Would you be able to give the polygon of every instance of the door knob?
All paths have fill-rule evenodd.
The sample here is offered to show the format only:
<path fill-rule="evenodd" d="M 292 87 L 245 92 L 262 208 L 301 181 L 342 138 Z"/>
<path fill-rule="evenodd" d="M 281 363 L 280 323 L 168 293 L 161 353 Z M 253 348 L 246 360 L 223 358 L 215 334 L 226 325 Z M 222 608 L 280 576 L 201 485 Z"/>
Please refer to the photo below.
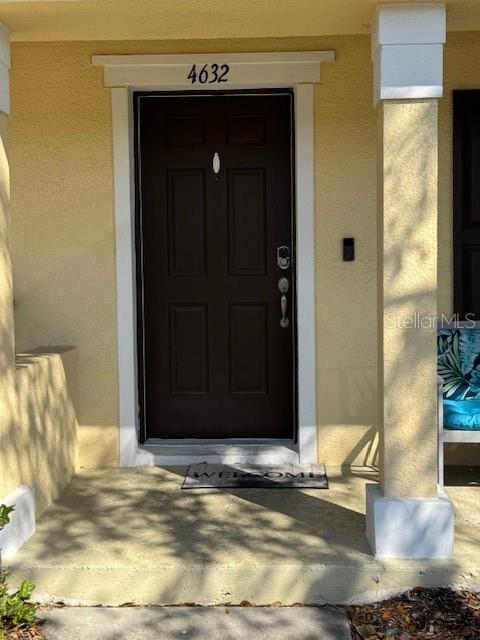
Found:
<path fill-rule="evenodd" d="M 289 282 L 288 278 L 284 277 L 281 277 L 278 281 L 278 288 L 280 292 L 280 293 L 284 294 L 288 292 L 289 288 Z"/>

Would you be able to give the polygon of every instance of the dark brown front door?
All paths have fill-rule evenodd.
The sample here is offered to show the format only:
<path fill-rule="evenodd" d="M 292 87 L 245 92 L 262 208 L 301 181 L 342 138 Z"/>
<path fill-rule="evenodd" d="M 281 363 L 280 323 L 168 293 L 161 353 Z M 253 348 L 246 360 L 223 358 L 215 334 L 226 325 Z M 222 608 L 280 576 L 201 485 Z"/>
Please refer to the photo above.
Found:
<path fill-rule="evenodd" d="M 139 348 L 140 412 L 145 438 L 294 438 L 294 353 L 295 305 L 292 221 L 292 96 L 288 93 L 267 94 L 177 95 L 135 93 L 137 169 L 137 264 Z M 281 294 L 277 283 L 282 276 L 290 281 L 284 300 L 284 311 L 286 320 L 281 327 Z M 279 268 L 278 261 L 290 251 L 291 261 L 286 269 Z"/>

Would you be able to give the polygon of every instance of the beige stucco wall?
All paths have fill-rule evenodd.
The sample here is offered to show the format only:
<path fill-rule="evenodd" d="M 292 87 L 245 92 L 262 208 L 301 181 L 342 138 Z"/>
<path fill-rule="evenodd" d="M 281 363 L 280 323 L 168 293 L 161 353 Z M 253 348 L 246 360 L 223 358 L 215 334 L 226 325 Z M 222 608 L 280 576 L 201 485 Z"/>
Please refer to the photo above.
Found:
<path fill-rule="evenodd" d="M 320 459 L 333 464 L 348 464 L 374 461 L 376 457 L 375 415 L 376 409 L 376 137 L 376 116 L 372 103 L 372 73 L 369 37 L 340 39 L 334 44 L 338 57 L 334 64 L 323 67 L 323 82 L 317 87 L 315 120 L 316 134 L 316 209 L 317 357 L 317 395 Z M 341 244 L 343 237 L 356 237 L 356 261 L 351 263 L 342 261 Z"/>
<path fill-rule="evenodd" d="M 10 120 L 11 156 L 11 173 L 16 174 L 12 192 L 12 207 L 15 211 L 13 230 L 14 289 L 17 350 L 23 351 L 39 344 L 74 344 L 78 349 L 78 408 L 82 464 L 116 464 L 118 460 L 118 432 L 114 257 L 114 235 L 112 201 L 112 169 L 109 94 L 103 90 L 98 71 L 91 68 L 89 47 L 73 44 L 64 46 L 39 45 L 30 47 L 18 45 L 13 46 L 12 111 Z"/>
<path fill-rule="evenodd" d="M 103 87 L 101 70 L 90 65 L 91 54 L 336 49 L 337 62 L 323 67 L 323 81 L 315 91 L 316 163 L 316 267 L 317 287 L 318 417 L 320 458 L 330 464 L 366 463 L 375 460 L 376 361 L 376 116 L 372 106 L 372 76 L 369 38 L 365 36 L 340 37 L 161 42 L 13 43 L 11 142 L 14 277 L 17 347 L 24 350 L 36 344 L 75 344 L 78 348 L 79 421 L 81 450 L 80 461 L 83 465 L 110 465 L 118 463 L 118 383 L 115 306 L 115 265 L 110 108 L 109 91 Z M 453 87 L 480 87 L 480 36 L 474 33 L 450 34 L 446 51 L 447 91 L 440 105 L 440 202 L 439 311 L 451 311 L 451 167 L 450 92 Z M 341 238 L 354 235 L 357 243 L 357 259 L 353 264 L 341 261 Z"/>

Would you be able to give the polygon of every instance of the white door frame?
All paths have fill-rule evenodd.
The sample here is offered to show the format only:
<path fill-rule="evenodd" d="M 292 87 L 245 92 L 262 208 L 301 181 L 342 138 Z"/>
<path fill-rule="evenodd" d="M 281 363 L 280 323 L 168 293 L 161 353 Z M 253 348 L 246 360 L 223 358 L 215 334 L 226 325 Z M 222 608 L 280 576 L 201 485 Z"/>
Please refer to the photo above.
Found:
<path fill-rule="evenodd" d="M 314 207 L 314 84 L 320 80 L 320 63 L 334 60 L 334 51 L 316 52 L 159 56 L 93 56 L 93 63 L 104 67 L 105 85 L 111 87 L 116 234 L 117 316 L 119 383 L 120 465 L 125 466 L 156 464 L 183 464 L 196 461 L 251 462 L 276 462 L 297 461 L 308 463 L 317 462 L 315 310 Z M 197 63 L 197 68 L 213 62 L 227 63 L 230 68 L 229 84 L 195 85 L 196 89 L 218 89 L 291 88 L 294 94 L 295 134 L 295 175 L 297 295 L 297 338 L 298 430 L 296 447 L 284 441 L 245 443 L 239 441 L 210 443 L 197 441 L 171 442 L 139 445 L 136 327 L 135 229 L 133 127 L 133 90 L 191 90 L 192 86 L 186 78 L 192 65 Z"/>

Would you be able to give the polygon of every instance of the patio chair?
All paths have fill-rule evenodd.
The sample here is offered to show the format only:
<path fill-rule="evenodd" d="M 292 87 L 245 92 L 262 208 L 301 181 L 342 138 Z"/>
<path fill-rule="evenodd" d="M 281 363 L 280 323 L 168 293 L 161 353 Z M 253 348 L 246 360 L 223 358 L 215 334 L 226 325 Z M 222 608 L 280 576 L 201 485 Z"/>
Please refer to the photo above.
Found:
<path fill-rule="evenodd" d="M 444 486 L 444 443 L 480 443 L 480 323 L 475 323 L 475 327 L 469 328 L 466 322 L 462 326 L 458 324 L 453 327 L 439 329 L 438 336 L 438 422 L 439 426 L 438 437 L 438 481 L 440 486 Z"/>

